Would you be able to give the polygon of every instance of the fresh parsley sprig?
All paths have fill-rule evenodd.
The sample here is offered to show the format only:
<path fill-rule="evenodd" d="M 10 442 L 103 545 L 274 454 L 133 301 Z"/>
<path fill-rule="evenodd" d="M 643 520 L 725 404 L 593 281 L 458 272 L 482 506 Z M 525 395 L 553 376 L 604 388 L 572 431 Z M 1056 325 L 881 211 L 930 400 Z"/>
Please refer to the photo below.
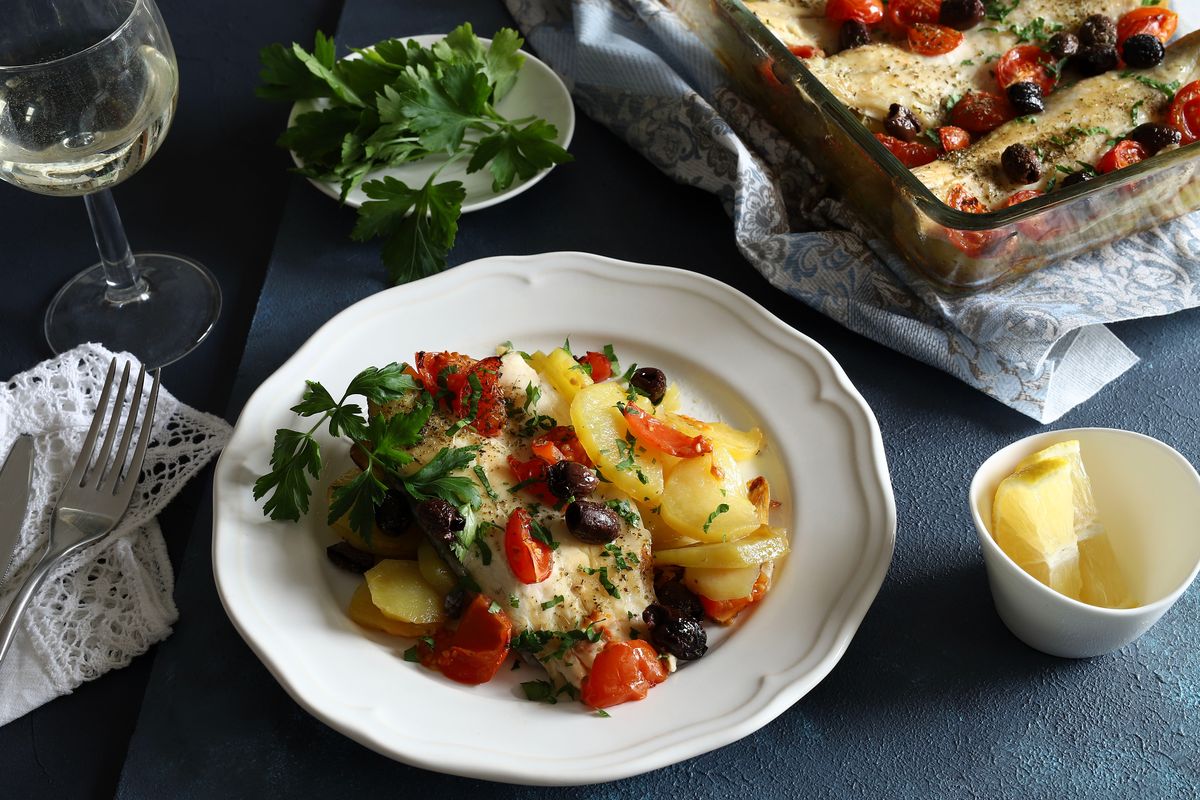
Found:
<path fill-rule="evenodd" d="M 361 206 L 352 238 L 361 241 L 384 237 L 383 259 L 394 284 L 415 279 L 443 270 L 455 239 L 465 191 L 461 181 L 437 181 L 443 169 L 466 158 L 468 174 L 488 168 L 495 192 L 572 158 L 556 142 L 557 128 L 538 117 L 509 120 L 494 107 L 512 89 L 525 58 L 519 51 L 523 41 L 514 29 L 500 29 L 486 49 L 466 23 L 429 48 L 410 40 L 388 39 L 356 52 L 361 58 L 337 60 L 334 41 L 318 32 L 311 53 L 299 45 L 271 45 L 261 52 L 260 97 L 288 101 L 324 99 L 327 107 L 299 115 L 277 144 L 294 152 L 303 163 L 301 174 L 340 184 L 343 199 L 359 184 L 370 199 Z M 446 157 L 423 185 L 414 187 L 390 177 L 364 182 L 371 171 L 423 159 L 432 154 Z"/>
<path fill-rule="evenodd" d="M 256 501 L 265 498 L 264 513 L 274 520 L 297 520 L 308 511 L 312 492 L 311 481 L 319 479 L 323 465 L 320 447 L 314 435 L 324 425 L 332 436 L 346 439 L 368 459 L 367 468 L 343 485 L 335 486 L 328 513 L 329 524 L 348 514 L 350 527 L 369 540 L 374 523 L 374 511 L 383 501 L 389 487 L 385 477 L 417 500 L 439 497 L 462 509 L 478 508 L 482 498 L 472 479 L 455 473 L 466 469 L 473 461 L 478 447 L 444 447 L 422 467 L 408 474 L 401 471 L 415 460 L 407 450 L 421 440 L 421 432 L 433 409 L 432 399 L 425 395 L 410 410 L 387 417 L 380 413 L 369 417 L 360 405 L 348 400 L 358 395 L 375 404 L 386 404 L 414 391 L 424 392 L 400 364 L 393 363 L 381 368 L 369 367 L 355 376 L 338 401 L 321 383 L 308 381 L 301 400 L 290 409 L 301 417 L 317 419 L 306 432 L 280 428 L 275 434 L 269 472 L 257 478 L 252 492 Z"/>

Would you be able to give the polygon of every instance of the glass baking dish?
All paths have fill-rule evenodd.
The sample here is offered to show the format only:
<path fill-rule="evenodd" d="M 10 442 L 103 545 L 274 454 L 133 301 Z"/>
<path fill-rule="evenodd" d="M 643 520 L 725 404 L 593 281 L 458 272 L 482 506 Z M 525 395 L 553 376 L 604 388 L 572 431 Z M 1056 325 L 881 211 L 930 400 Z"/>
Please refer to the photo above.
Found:
<path fill-rule="evenodd" d="M 753 103 L 816 164 L 870 225 L 891 242 L 905 259 L 940 288 L 956 291 L 981 290 L 1200 209 L 1200 142 L 1160 154 L 1132 166 L 1007 208 L 982 214 L 959 211 L 943 203 L 877 141 L 871 132 L 738 0 L 672 0 L 671 5 L 715 53 L 742 94 Z"/>

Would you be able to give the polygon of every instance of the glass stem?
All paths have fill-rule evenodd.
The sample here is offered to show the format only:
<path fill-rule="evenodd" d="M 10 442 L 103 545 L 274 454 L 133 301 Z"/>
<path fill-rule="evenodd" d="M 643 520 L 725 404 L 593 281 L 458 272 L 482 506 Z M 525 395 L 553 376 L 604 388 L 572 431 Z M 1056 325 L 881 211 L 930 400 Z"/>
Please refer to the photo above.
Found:
<path fill-rule="evenodd" d="M 144 299 L 148 296 L 148 285 L 140 277 L 123 228 L 118 210 L 109 190 L 103 190 L 84 196 L 85 202 L 105 275 L 107 301 L 118 306 Z"/>

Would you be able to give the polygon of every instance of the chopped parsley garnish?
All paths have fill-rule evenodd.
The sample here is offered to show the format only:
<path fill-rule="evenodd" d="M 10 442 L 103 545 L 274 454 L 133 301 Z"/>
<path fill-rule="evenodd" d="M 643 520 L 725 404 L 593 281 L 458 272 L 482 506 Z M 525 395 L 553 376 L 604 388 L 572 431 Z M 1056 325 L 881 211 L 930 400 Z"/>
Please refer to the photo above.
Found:
<path fill-rule="evenodd" d="M 596 709 L 595 716 L 602 718 L 611 718 L 611 715 L 603 709 Z"/>
<path fill-rule="evenodd" d="M 639 564 L 640 560 L 635 552 L 629 551 L 622 553 L 621 548 L 612 542 L 604 546 L 602 556 L 608 557 L 612 557 L 617 568 L 621 570 L 628 570 Z"/>
<path fill-rule="evenodd" d="M 519 608 L 520 602 L 518 596 L 514 593 L 510 593 L 508 597 L 508 601 L 511 608 L 515 609 Z"/>
<path fill-rule="evenodd" d="M 619 361 L 612 344 L 605 344 L 603 348 L 603 353 L 610 365 L 610 371 L 615 375 L 619 370 Z"/>
<path fill-rule="evenodd" d="M 525 389 L 526 399 L 523 406 L 523 411 L 527 414 L 531 413 L 530 409 L 533 408 L 535 410 L 541 395 L 541 391 L 539 386 L 535 386 L 532 382 L 528 382 Z"/>
<path fill-rule="evenodd" d="M 941 141 L 940 137 L 935 129 L 926 129 L 920 134 L 930 140 L 934 146 L 941 147 Z"/>
<path fill-rule="evenodd" d="M 545 610 L 555 607 L 563 603 L 565 599 L 563 595 L 555 595 L 551 600 L 545 601 L 540 604 L 542 609 Z"/>
<path fill-rule="evenodd" d="M 1019 122 L 1029 124 L 1036 124 L 1037 119 L 1036 115 L 1026 115 L 1015 118 Z"/>
<path fill-rule="evenodd" d="M 1037 17 L 1025 26 L 1010 25 L 1008 30 L 1018 37 L 1018 43 L 1022 43 L 1034 41 L 1046 41 L 1054 34 L 1064 29 L 1063 24 L 1047 22 L 1043 17 Z"/>
<path fill-rule="evenodd" d="M 950 111 L 956 106 L 963 96 L 963 92 L 951 92 L 943 101 L 942 105 L 946 111 Z"/>
<path fill-rule="evenodd" d="M 1155 80 L 1147 75 L 1136 73 L 1131 70 L 1126 70 L 1119 73 L 1121 77 L 1131 78 L 1144 85 L 1157 90 L 1166 96 L 1168 100 L 1173 100 L 1176 92 L 1180 88 L 1181 84 L 1178 80 L 1167 83 Z"/>
<path fill-rule="evenodd" d="M 562 348 L 569 356 L 574 357 L 570 344 L 569 336 L 565 338 Z"/>
<path fill-rule="evenodd" d="M 625 382 L 629 381 L 637 370 L 638 366 L 636 362 L 630 364 L 630 365 L 621 376 L 620 380 Z"/>
<path fill-rule="evenodd" d="M 492 553 L 491 549 L 482 536 L 475 538 L 475 545 L 479 552 L 480 558 L 483 565 L 486 566 L 490 565 L 492 558 Z"/>
<path fill-rule="evenodd" d="M 492 600 L 488 608 L 489 613 L 496 614 L 501 613 L 501 608 L 499 604 Z"/>
<path fill-rule="evenodd" d="M 534 538 L 544 543 L 552 550 L 558 550 L 559 544 L 548 530 L 535 519 L 531 519 L 531 533 Z"/>
<path fill-rule="evenodd" d="M 1144 105 L 1144 99 L 1140 99 L 1134 103 L 1130 109 L 1130 116 L 1131 124 L 1136 126 L 1138 124 L 1140 108 Z"/>
<path fill-rule="evenodd" d="M 715 510 L 709 514 L 707 519 L 703 527 L 703 531 L 707 533 L 712 523 L 722 514 L 727 512 L 731 509 L 728 504 L 722 503 L 717 506 Z"/>
<path fill-rule="evenodd" d="M 543 680 L 535 680 L 537 681 L 522 682 L 521 686 L 527 699 L 531 701 L 552 704 L 557 702 L 555 689 L 549 681 Z"/>
<path fill-rule="evenodd" d="M 1021 0 L 1012 0 L 1011 4 L 1005 5 L 1002 0 L 989 0 L 985 6 L 985 13 L 987 19 L 998 21 L 1002 21 L 1013 11 L 1019 6 Z"/>
<path fill-rule="evenodd" d="M 488 496 L 494 500 L 499 498 L 491 484 L 482 465 L 476 464 L 473 468 L 474 472 L 485 491 Z"/>
<path fill-rule="evenodd" d="M 637 527 L 641 525 L 641 521 L 640 517 L 628 500 L 622 499 L 611 499 L 604 504 L 616 513 L 632 527 Z"/>
<path fill-rule="evenodd" d="M 552 631 L 525 629 L 511 639 L 510 649 L 531 654 L 542 660 L 562 659 L 573 646 L 584 641 L 594 643 L 600 640 L 601 634 L 595 627 L 595 623 L 591 623 L 583 630 L 576 629 L 568 631 Z M 544 653 L 550 643 L 558 641 L 558 647 L 552 651 Z"/>
<path fill-rule="evenodd" d="M 600 583 L 610 596 L 619 599 L 621 596 L 619 589 L 613 584 L 608 575 L 608 567 L 595 568 L 581 567 L 581 571 L 589 575 L 598 575 Z"/>
<path fill-rule="evenodd" d="M 479 403 L 482 395 L 482 387 L 481 382 L 477 374 L 473 372 L 468 375 L 468 384 L 470 388 L 468 413 L 453 423 L 447 431 L 447 435 L 453 435 L 473 422 L 477 419 Z"/>

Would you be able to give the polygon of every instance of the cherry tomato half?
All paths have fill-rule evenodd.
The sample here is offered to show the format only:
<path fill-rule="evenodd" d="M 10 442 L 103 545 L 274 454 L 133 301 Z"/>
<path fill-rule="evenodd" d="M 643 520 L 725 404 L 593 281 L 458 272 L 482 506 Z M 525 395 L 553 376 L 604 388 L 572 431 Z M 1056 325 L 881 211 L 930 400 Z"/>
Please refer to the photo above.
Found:
<path fill-rule="evenodd" d="M 909 45 L 913 52 L 923 55 L 931 56 L 947 54 L 957 48 L 965 39 L 963 33 L 950 27 L 927 23 L 915 23 L 908 28 L 907 38 Z"/>
<path fill-rule="evenodd" d="M 563 460 L 573 461 L 591 467 L 592 463 L 576 434 L 574 428 L 570 426 L 556 426 L 534 438 L 531 445 L 534 454 L 548 466 Z"/>
<path fill-rule="evenodd" d="M 504 542 L 506 555 L 510 568 L 517 579 L 526 584 L 540 583 L 549 577 L 553 568 L 553 551 L 548 544 L 534 537 L 532 533 L 532 518 L 525 508 L 517 508 L 510 515 L 506 525 Z"/>
<path fill-rule="evenodd" d="M 690 436 L 648 414 L 633 403 L 623 405 L 622 413 L 630 431 L 640 444 L 680 458 L 693 458 L 712 451 L 712 443 L 703 436 Z"/>
<path fill-rule="evenodd" d="M 1013 118 L 1014 114 L 1007 98 L 990 92 L 976 91 L 965 94 L 955 105 L 949 114 L 951 124 L 977 135 L 987 133 Z"/>
<path fill-rule="evenodd" d="M 952 126 L 943 126 L 938 129 L 938 134 L 941 144 L 942 150 L 947 153 L 963 149 L 969 146 L 971 142 L 970 134 L 961 128 Z"/>
<path fill-rule="evenodd" d="M 937 24 L 940 14 L 941 0 L 890 0 L 887 9 L 887 19 L 888 25 L 896 35 L 903 35 L 911 25 L 918 23 Z"/>
<path fill-rule="evenodd" d="M 721 601 L 712 600 L 702 595 L 698 596 L 705 613 L 710 619 L 723 624 L 728 624 L 744 609 L 757 602 L 766 594 L 769 582 L 766 573 L 760 572 L 752 589 L 751 596 Z"/>
<path fill-rule="evenodd" d="M 1152 6 L 1138 7 L 1119 18 L 1117 25 L 1117 47 L 1119 52 L 1127 38 L 1135 35 L 1142 34 L 1153 35 L 1165 45 L 1175 32 L 1178 22 L 1178 15 L 1170 9 Z"/>
<path fill-rule="evenodd" d="M 978 257 L 984 254 L 988 249 L 1001 235 L 998 231 L 977 231 L 945 229 L 948 240 L 970 257 Z M 962 185 L 956 184 L 951 188 L 946 201 L 947 205 L 958 210 L 969 213 L 987 213 L 988 209 L 980 200 L 968 194 Z"/>
<path fill-rule="evenodd" d="M 580 698 L 583 703 L 594 708 L 605 708 L 632 701 L 644 699 L 651 687 L 666 680 L 668 673 L 653 647 L 644 640 L 608 642 L 594 660 L 591 671 L 582 681 Z"/>
<path fill-rule="evenodd" d="M 527 461 L 522 461 L 509 454 L 507 462 L 522 490 L 527 492 L 543 504 L 556 507 L 561 501 L 549 490 L 546 478 L 547 462 L 541 458 L 536 457 Z"/>
<path fill-rule="evenodd" d="M 1182 136 L 1181 144 L 1185 145 L 1200 139 L 1200 81 L 1193 81 L 1180 89 L 1176 94 L 1168 112 L 1168 120 L 1171 125 L 1181 132 Z"/>
<path fill-rule="evenodd" d="M 1054 217 L 1043 213 L 1029 220 L 1024 220 L 1016 223 L 1017 227 L 1026 237 L 1039 242 L 1058 232 L 1058 228 L 1054 224 Z M 1044 195 L 1043 190 L 1033 189 L 1024 189 L 1015 193 L 1005 200 L 1001 207 L 1007 208 Z"/>
<path fill-rule="evenodd" d="M 1035 45 L 1019 45 L 1010 49 L 998 60 L 995 71 L 995 75 L 1000 88 L 1005 89 L 1016 83 L 1025 82 L 1032 82 L 1037 84 L 1044 95 L 1049 95 L 1053 90 L 1057 81 L 1052 70 L 1057 64 L 1052 55 Z"/>
<path fill-rule="evenodd" d="M 612 374 L 611 365 L 606 356 L 602 353 L 592 351 L 588 351 L 584 355 L 576 357 L 576 361 L 581 364 L 586 364 L 590 369 L 589 374 L 593 382 L 598 383 L 608 379 Z"/>
<path fill-rule="evenodd" d="M 884 15 L 884 6 L 882 0 L 827 0 L 825 16 L 832 21 L 841 22 L 849 20 L 855 20 L 869 25 L 874 24 L 882 20 Z"/>
<path fill-rule="evenodd" d="M 1035 189 L 1025 189 L 1015 193 L 1006 200 L 1002 206 L 1006 208 L 1043 195 L 1043 191 Z"/>
<path fill-rule="evenodd" d="M 488 682 L 496 673 L 507 657 L 512 628 L 511 621 L 502 611 L 493 611 L 491 599 L 479 593 L 465 610 L 457 628 L 453 631 L 443 631 L 438 634 L 432 649 L 422 643 L 417 646 L 423 665 L 441 671 L 447 678 L 463 684 L 476 685 Z"/>
<path fill-rule="evenodd" d="M 816 56 L 823 56 L 824 54 L 820 48 L 809 45 L 795 45 L 788 48 L 789 52 L 801 59 L 807 59 Z"/>
<path fill-rule="evenodd" d="M 507 412 L 503 390 L 499 383 L 501 360 L 497 355 L 480 360 L 469 367 L 465 375 L 454 374 L 453 382 L 458 388 L 450 403 L 451 411 L 460 419 L 471 418 L 470 426 L 483 436 L 492 437 L 499 435 L 507 420 Z M 452 382 L 448 377 L 447 386 Z"/>
<path fill-rule="evenodd" d="M 1102 156 L 1096 167 L 1099 173 L 1104 174 L 1133 165 L 1149 157 L 1149 153 L 1143 145 L 1138 142 L 1129 139 L 1123 140 Z"/>
<path fill-rule="evenodd" d="M 935 160 L 939 153 L 938 148 L 920 141 L 907 142 L 883 133 L 876 133 L 875 138 L 908 168 L 915 168 L 929 163 Z"/>

